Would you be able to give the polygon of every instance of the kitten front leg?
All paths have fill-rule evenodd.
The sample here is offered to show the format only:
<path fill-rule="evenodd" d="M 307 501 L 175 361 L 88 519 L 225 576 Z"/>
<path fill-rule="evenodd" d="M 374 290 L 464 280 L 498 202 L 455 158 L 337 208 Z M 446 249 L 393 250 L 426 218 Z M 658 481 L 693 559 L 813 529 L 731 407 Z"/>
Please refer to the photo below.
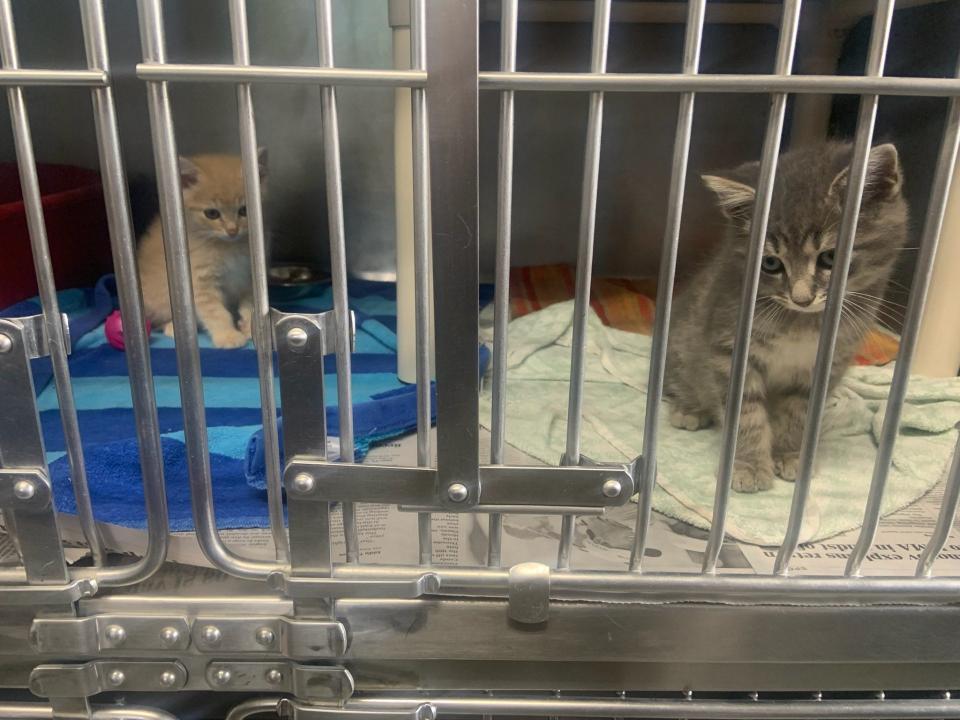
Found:
<path fill-rule="evenodd" d="M 771 399 L 770 416 L 773 438 L 773 448 L 774 470 L 777 475 L 786 481 L 794 481 L 797 476 L 799 458 L 808 405 L 808 391 L 795 388 L 788 393 Z"/>
<path fill-rule="evenodd" d="M 735 491 L 752 493 L 769 489 L 773 486 L 772 434 L 765 399 L 765 384 L 762 376 L 751 360 L 746 379 L 740 411 L 732 486 Z M 729 373 L 721 381 L 726 388 Z"/>
<path fill-rule="evenodd" d="M 252 336 L 252 322 L 253 306 L 251 298 L 245 298 L 241 300 L 238 308 L 239 318 L 238 328 L 249 340 Z"/>
<path fill-rule="evenodd" d="M 200 322 L 210 335 L 215 347 L 226 349 L 243 347 L 247 342 L 248 336 L 236 328 L 232 313 L 225 307 L 222 294 L 219 289 L 197 287 L 195 291 L 196 312 Z"/>

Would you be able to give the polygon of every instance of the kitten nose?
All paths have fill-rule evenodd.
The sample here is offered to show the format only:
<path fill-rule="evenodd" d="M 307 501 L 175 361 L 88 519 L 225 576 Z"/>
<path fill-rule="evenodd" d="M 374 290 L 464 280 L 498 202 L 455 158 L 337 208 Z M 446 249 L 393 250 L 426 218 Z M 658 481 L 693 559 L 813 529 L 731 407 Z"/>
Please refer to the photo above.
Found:
<path fill-rule="evenodd" d="M 812 289 L 809 285 L 801 283 L 795 283 L 791 289 L 791 300 L 797 305 L 801 307 L 807 307 L 814 301 L 814 293 Z"/>
<path fill-rule="evenodd" d="M 229 236 L 234 237 L 238 234 L 239 230 L 238 225 L 228 225 L 226 229 Z"/>

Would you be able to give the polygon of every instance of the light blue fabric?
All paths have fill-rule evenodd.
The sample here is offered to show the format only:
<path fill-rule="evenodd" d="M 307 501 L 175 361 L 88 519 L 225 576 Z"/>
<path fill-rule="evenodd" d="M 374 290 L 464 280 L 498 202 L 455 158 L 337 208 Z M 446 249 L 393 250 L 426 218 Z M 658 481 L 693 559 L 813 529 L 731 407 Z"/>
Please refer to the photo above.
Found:
<path fill-rule="evenodd" d="M 816 541 L 860 526 L 876 453 L 876 441 L 893 371 L 891 367 L 852 367 L 827 406 L 819 455 L 800 540 Z M 508 357 L 506 441 L 542 461 L 554 465 L 564 451 L 570 358 L 572 302 L 555 305 L 512 321 L 508 331 Z M 591 311 L 588 324 L 581 452 L 597 461 L 630 461 L 641 453 L 649 361 L 650 337 L 605 327 Z M 955 444 L 960 416 L 960 378 L 930 379 L 916 377 L 911 380 L 882 510 L 887 515 L 915 501 L 941 480 Z M 658 485 L 653 498 L 653 508 L 701 528 L 710 527 L 721 437 L 718 428 L 690 432 L 673 428 L 668 422 L 669 408 L 665 403 L 660 412 Z M 755 494 L 731 493 L 726 531 L 737 540 L 766 545 L 779 544 L 784 536 L 794 485 L 777 478 L 772 490 Z M 481 422 L 489 428 L 490 394 L 486 388 L 481 402 Z"/>

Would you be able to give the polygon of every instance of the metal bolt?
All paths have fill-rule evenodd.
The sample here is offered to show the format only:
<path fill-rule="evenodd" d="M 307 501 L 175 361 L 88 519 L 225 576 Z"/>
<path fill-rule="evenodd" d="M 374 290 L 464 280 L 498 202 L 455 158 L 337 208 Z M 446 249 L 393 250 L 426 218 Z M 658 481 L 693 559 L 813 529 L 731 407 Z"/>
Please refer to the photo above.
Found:
<path fill-rule="evenodd" d="M 943 700 L 950 700 L 951 698 L 951 693 L 948 689 L 947 691 L 943 691 L 942 696 Z"/>
<path fill-rule="evenodd" d="M 308 334 L 302 327 L 294 327 L 289 330 L 286 337 L 289 345 L 293 348 L 303 348 L 306 344 L 308 340 Z"/>
<path fill-rule="evenodd" d="M 758 701 L 759 699 L 759 693 L 755 691 L 749 693 L 749 696 L 750 700 L 754 701 Z"/>
<path fill-rule="evenodd" d="M 693 699 L 693 690 L 691 689 L 685 689 L 682 691 L 683 695 L 683 696 L 686 701 L 692 701 Z"/>
<path fill-rule="evenodd" d="M 257 643 L 263 646 L 269 646 L 273 644 L 275 639 L 275 635 L 272 629 L 268 627 L 262 627 L 257 630 L 255 635 Z"/>
<path fill-rule="evenodd" d="M 161 640 L 164 645 L 168 647 L 175 645 L 180 640 L 180 633 L 177 628 L 168 626 L 163 628 L 160 633 Z"/>
<path fill-rule="evenodd" d="M 812 695 L 812 699 L 815 701 L 822 701 L 823 697 L 823 693 L 820 691 L 815 691 Z"/>
<path fill-rule="evenodd" d="M 29 500 L 34 497 L 36 490 L 36 486 L 30 480 L 19 480 L 14 485 L 13 491 L 16 498 L 23 501 Z"/>
<path fill-rule="evenodd" d="M 116 669 L 109 673 L 108 677 L 108 681 L 112 686 L 117 687 L 121 686 L 125 681 L 125 675 L 122 670 Z"/>
<path fill-rule="evenodd" d="M 882 690 L 878 691 L 877 690 L 876 697 L 877 699 L 883 701 L 881 700 L 885 700 L 885 692 Z"/>
<path fill-rule="evenodd" d="M 203 642 L 209 645 L 214 645 L 219 643 L 222 637 L 220 629 L 213 625 L 207 625 L 201 629 L 201 638 Z"/>
<path fill-rule="evenodd" d="M 225 685 L 231 682 L 232 676 L 231 672 L 227 669 L 219 669 L 214 673 L 213 678 L 215 684 L 220 685 Z"/>
<path fill-rule="evenodd" d="M 602 487 L 602 492 L 605 497 L 610 498 L 616 498 L 622 493 L 622 484 L 617 480 L 612 478 L 605 481 Z"/>
<path fill-rule="evenodd" d="M 459 503 L 467 499 L 469 492 L 468 488 L 463 483 L 454 483 L 449 485 L 447 489 L 448 498 L 453 502 Z"/>
<path fill-rule="evenodd" d="M 163 671 L 160 676 L 160 682 L 162 686 L 167 687 L 172 687 L 176 684 L 177 680 L 177 676 L 174 672 L 168 671 Z"/>
<path fill-rule="evenodd" d="M 126 639 L 127 635 L 125 630 L 121 625 L 111 624 L 105 630 L 105 637 L 112 645 L 121 645 Z"/>
<path fill-rule="evenodd" d="M 315 486 L 315 480 L 313 476 L 308 473 L 298 473 L 293 480 L 293 486 L 296 491 L 304 494 L 312 492 Z"/>
<path fill-rule="evenodd" d="M 4 334 L 0 334 L 0 353 L 4 353 L 8 352 L 12 349 L 13 345 L 13 341 L 8 335 Z"/>
<path fill-rule="evenodd" d="M 272 685 L 278 685 L 282 682 L 283 678 L 281 671 L 274 669 L 270 669 L 265 673 L 265 678 L 268 683 Z"/>

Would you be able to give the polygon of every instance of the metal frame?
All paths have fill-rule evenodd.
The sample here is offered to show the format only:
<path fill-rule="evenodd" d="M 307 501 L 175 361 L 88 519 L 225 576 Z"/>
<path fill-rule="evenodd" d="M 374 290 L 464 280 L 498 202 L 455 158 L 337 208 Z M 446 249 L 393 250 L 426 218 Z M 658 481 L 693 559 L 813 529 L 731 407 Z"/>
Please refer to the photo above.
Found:
<path fill-rule="evenodd" d="M 822 664 L 794 683 L 848 688 L 855 669 L 907 654 L 930 665 L 903 672 L 903 687 L 923 688 L 922 672 L 938 688 L 960 668 L 949 628 L 957 626 L 960 579 L 932 577 L 960 501 L 960 445 L 952 461 L 938 523 L 912 578 L 860 577 L 861 564 L 873 542 L 960 141 L 960 71 L 951 79 L 882 76 L 895 1 L 877 0 L 867 67 L 863 76 L 791 75 L 803 0 L 782 3 L 775 71 L 769 75 L 700 75 L 700 50 L 709 10 L 706 0 L 688 2 L 682 72 L 677 74 L 606 74 L 612 0 L 595 1 L 590 72 L 530 73 L 516 70 L 518 0 L 502 0 L 500 71 L 478 71 L 478 0 L 411 0 L 411 70 L 356 70 L 335 67 L 330 0 L 316 0 L 317 67 L 251 66 L 245 1 L 229 0 L 233 65 L 168 64 L 161 0 L 138 0 L 143 59 L 136 74 L 146 84 L 168 266 L 194 517 L 199 545 L 212 565 L 252 589 L 236 598 L 98 594 L 102 588 L 142 583 L 163 565 L 168 541 L 160 439 L 131 225 L 101 0 L 80 0 L 87 70 L 24 69 L 19 66 L 10 0 L 0 0 L 0 84 L 6 87 L 43 309 L 41 317 L 0 320 L 0 386 L 11 413 L 0 414 L 0 508 L 18 540 L 24 566 L 0 571 L 0 607 L 10 607 L 14 626 L 27 618 L 30 642 L 0 649 L 0 676 L 51 698 L 50 706 L 0 704 L 0 716 L 119 718 L 119 711 L 90 708 L 86 697 L 108 689 L 286 691 L 282 707 L 288 715 L 433 720 L 437 714 L 715 718 L 736 717 L 960 717 L 960 708 L 948 697 L 912 700 L 711 699 L 644 697 L 471 696 L 464 689 L 681 689 L 684 680 L 731 689 L 733 675 L 715 675 L 724 650 L 747 669 L 754 689 L 778 689 L 770 668 Z M 842 92 L 861 96 L 854 154 L 790 521 L 773 576 L 718 575 L 757 284 L 788 95 Z M 733 364 L 712 528 L 701 574 L 648 574 L 642 564 L 650 519 L 671 302 L 697 93 L 767 93 L 770 103 Z M 843 577 L 789 577 L 809 486 L 878 102 L 881 95 L 947 96 L 949 108 L 862 532 Z M 69 337 L 57 305 L 23 87 L 44 85 L 90 87 L 127 351 L 147 507 L 149 543 L 142 559 L 121 566 L 106 563 L 89 497 L 67 363 Z M 216 529 L 189 260 L 169 84 L 176 82 L 222 82 L 235 84 L 251 242 L 253 324 L 265 438 L 270 525 L 277 556 L 268 562 L 237 556 Z M 356 324 L 348 304 L 337 90 L 341 85 L 411 89 L 418 444 L 415 468 L 355 465 L 350 364 Z M 597 462 L 581 455 L 580 427 L 604 98 L 606 92 L 673 92 L 680 97 L 660 272 L 642 456 L 627 464 Z M 504 464 L 507 338 L 516 92 L 588 92 L 566 449 L 559 467 L 517 467 Z M 278 313 L 269 308 L 253 85 L 302 82 L 319 87 L 334 298 L 334 310 L 316 315 Z M 500 94 L 492 435 L 489 465 L 478 462 L 477 288 L 478 284 L 478 98 L 481 90 Z M 37 414 L 28 360 L 45 354 L 52 360 L 81 522 L 95 562 L 89 570 L 66 568 L 38 426 L 18 421 Z M 631 560 L 621 573 L 570 569 L 575 517 L 624 503 L 640 491 Z M 391 567 L 361 564 L 354 503 L 387 502 L 419 514 L 419 565 Z M 484 512 L 490 515 L 487 566 L 473 569 L 432 564 L 432 512 Z M 530 563 L 501 567 L 502 514 L 523 512 L 563 516 L 556 568 Z M 326 354 L 336 355 L 341 463 L 327 461 L 323 388 L 316 384 Z M 431 309 L 436 317 L 437 462 L 431 466 Z M 789 642 L 805 627 L 831 627 L 836 641 L 821 657 L 807 644 Z M 331 503 L 342 504 L 347 562 L 334 563 L 330 535 Z M 274 392 L 274 352 L 287 423 L 281 467 Z M 277 701 L 260 699 L 235 708 L 233 720 L 277 708 Z M 386 688 L 457 690 L 457 696 L 386 696 Z M 736 643 L 755 621 L 768 633 L 751 648 Z M 688 644 L 674 650 L 659 643 L 666 633 L 682 634 Z M 161 719 L 160 711 L 128 708 L 125 716 Z M 902 643 L 901 628 L 928 638 L 917 646 Z M 653 666 L 662 674 L 632 680 L 631 671 Z M 393 677 L 410 661 L 421 663 L 412 675 Z M 283 493 L 289 510 L 289 534 L 284 526 Z M 36 605 L 58 610 L 34 616 Z"/>

